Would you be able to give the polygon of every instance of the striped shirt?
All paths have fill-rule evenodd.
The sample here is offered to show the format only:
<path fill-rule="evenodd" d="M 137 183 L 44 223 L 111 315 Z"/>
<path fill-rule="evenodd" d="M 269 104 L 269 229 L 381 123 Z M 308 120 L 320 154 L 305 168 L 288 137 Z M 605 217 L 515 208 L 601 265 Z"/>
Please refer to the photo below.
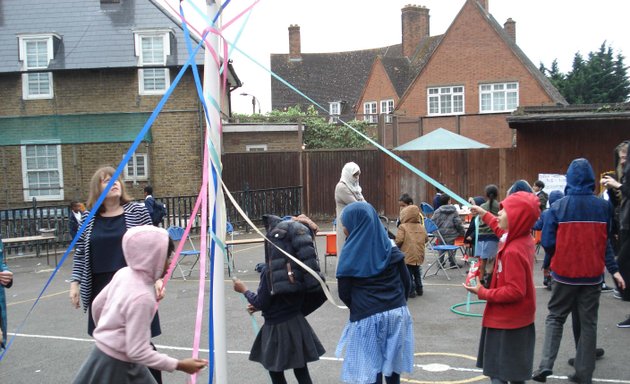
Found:
<path fill-rule="evenodd" d="M 80 286 L 80 295 L 83 308 L 86 312 L 88 307 L 91 303 L 90 300 L 92 292 L 92 264 L 90 246 L 90 241 L 94 224 L 95 217 L 92 218 L 79 238 L 77 242 L 73 262 L 72 281 L 78 282 Z M 123 213 L 127 230 L 132 227 L 143 225 L 152 225 L 152 221 L 144 204 L 130 202 L 123 205 Z"/>

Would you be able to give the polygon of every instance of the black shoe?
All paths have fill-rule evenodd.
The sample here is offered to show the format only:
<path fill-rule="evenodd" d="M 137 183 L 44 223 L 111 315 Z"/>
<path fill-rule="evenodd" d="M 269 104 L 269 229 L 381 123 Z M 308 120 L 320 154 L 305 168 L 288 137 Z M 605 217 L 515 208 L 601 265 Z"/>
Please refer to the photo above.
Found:
<path fill-rule="evenodd" d="M 417 296 L 423 296 L 423 290 L 422 288 L 416 291 Z"/>
<path fill-rule="evenodd" d="M 576 383 L 588 384 L 592 384 L 592 381 L 584 381 L 578 378 L 576 374 L 572 374 L 567 376 L 568 380 L 568 381 Z"/>
<path fill-rule="evenodd" d="M 546 382 L 547 377 L 553 374 L 552 370 L 548 369 L 537 369 L 532 375 L 532 380 L 540 382 Z"/>
<path fill-rule="evenodd" d="M 409 295 L 409 298 L 414 298 L 416 297 L 416 293 L 415 291 L 411 291 Z"/>
<path fill-rule="evenodd" d="M 617 289 L 613 289 L 613 297 L 617 299 L 621 299 L 620 300 L 624 297 L 622 297 L 622 293 Z"/>
<path fill-rule="evenodd" d="M 599 359 L 603 357 L 605 353 L 605 350 L 602 348 L 596 348 L 595 353 L 596 359 Z M 574 366 L 575 360 L 575 358 L 570 358 L 569 360 L 568 358 L 568 363 L 570 366 Z"/>
<path fill-rule="evenodd" d="M 613 288 L 609 286 L 608 286 L 604 283 L 603 282 L 601 290 L 604 294 L 604 292 L 609 292 L 613 291 Z"/>
<path fill-rule="evenodd" d="M 630 317 L 623 321 L 618 323 L 617 326 L 619 328 L 630 328 Z"/>

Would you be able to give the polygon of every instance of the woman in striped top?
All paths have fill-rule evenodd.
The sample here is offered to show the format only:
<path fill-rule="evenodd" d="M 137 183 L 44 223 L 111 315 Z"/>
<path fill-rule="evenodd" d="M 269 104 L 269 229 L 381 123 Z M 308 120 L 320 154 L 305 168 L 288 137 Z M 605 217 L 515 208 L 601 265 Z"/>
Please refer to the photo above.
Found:
<path fill-rule="evenodd" d="M 129 228 L 142 225 L 152 225 L 151 219 L 144 204 L 134 203 L 125 190 L 125 186 L 120 179 L 114 182 L 97 212 L 88 223 L 77 242 L 74 258 L 70 296 L 72 304 L 75 308 L 79 308 L 80 301 L 84 311 L 88 311 L 88 333 L 90 337 L 96 327 L 91 313 L 91 304 L 100 291 L 110 282 L 114 274 L 126 265 L 122 249 L 122 237 Z M 104 167 L 97 170 L 92 177 L 89 186 L 89 194 L 87 204 L 89 211 L 93 208 L 100 195 L 110 181 L 116 169 L 110 167 Z M 155 337 L 161 333 L 157 312 L 151 324 L 151 336 Z M 161 382 L 159 377 L 160 373 L 152 370 L 157 381 Z"/>

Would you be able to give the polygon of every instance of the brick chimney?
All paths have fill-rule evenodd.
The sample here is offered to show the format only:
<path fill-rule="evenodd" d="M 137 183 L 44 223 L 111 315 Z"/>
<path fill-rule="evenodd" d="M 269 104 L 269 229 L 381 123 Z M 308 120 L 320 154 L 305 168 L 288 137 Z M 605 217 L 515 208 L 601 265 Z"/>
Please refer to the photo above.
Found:
<path fill-rule="evenodd" d="M 401 9 L 402 29 L 402 52 L 403 56 L 410 58 L 415 52 L 421 40 L 426 37 L 430 36 L 429 9 L 423 6 L 411 5 L 407 5 Z"/>
<path fill-rule="evenodd" d="M 508 18 L 506 22 L 504 24 L 504 29 L 505 31 L 515 43 L 516 41 L 516 23 L 512 18 Z"/>
<path fill-rule="evenodd" d="M 301 44 L 300 29 L 299 25 L 295 24 L 294 26 L 293 24 L 288 27 L 289 33 L 289 61 L 301 61 Z"/>
<path fill-rule="evenodd" d="M 485 9 L 486 13 L 489 13 L 489 0 L 475 0 L 483 7 L 481 8 Z"/>

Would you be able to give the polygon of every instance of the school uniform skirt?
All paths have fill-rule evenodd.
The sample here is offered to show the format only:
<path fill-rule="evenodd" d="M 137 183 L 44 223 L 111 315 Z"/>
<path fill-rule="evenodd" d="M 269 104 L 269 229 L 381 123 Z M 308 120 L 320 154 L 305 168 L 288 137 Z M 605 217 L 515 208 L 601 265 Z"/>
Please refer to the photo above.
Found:
<path fill-rule="evenodd" d="M 98 347 L 94 347 L 87 359 L 81 367 L 79 372 L 73 381 L 73 384 L 109 384 L 113 383 L 120 384 L 158 384 L 146 366 L 140 364 L 125 362 L 109 356 L 101 351 Z"/>
<path fill-rule="evenodd" d="M 413 320 L 406 305 L 391 310 L 378 313 L 357 321 L 347 323 L 343 331 L 336 350 L 336 356 L 341 358 L 344 348 L 345 352 L 341 375 L 341 380 L 346 383 L 362 384 L 375 383 L 378 372 L 387 377 L 393 373 L 412 372 L 414 356 L 414 343 Z"/>
<path fill-rule="evenodd" d="M 277 324 L 271 324 L 264 323 L 259 332 L 255 340 L 250 353 L 249 360 L 261 363 L 265 369 L 269 371 L 278 372 L 290 369 L 305 367 L 308 362 L 316 361 L 325 353 L 325 349 L 310 325 L 301 313 L 284 322 Z"/>
<path fill-rule="evenodd" d="M 526 381 L 531 379 L 534 355 L 535 337 L 535 329 L 534 322 L 528 326 L 516 329 L 496 329 L 483 327 L 481 334 L 477 362 L 477 367 L 483 368 L 483 374 L 492 378 L 496 378 L 506 381 Z"/>

